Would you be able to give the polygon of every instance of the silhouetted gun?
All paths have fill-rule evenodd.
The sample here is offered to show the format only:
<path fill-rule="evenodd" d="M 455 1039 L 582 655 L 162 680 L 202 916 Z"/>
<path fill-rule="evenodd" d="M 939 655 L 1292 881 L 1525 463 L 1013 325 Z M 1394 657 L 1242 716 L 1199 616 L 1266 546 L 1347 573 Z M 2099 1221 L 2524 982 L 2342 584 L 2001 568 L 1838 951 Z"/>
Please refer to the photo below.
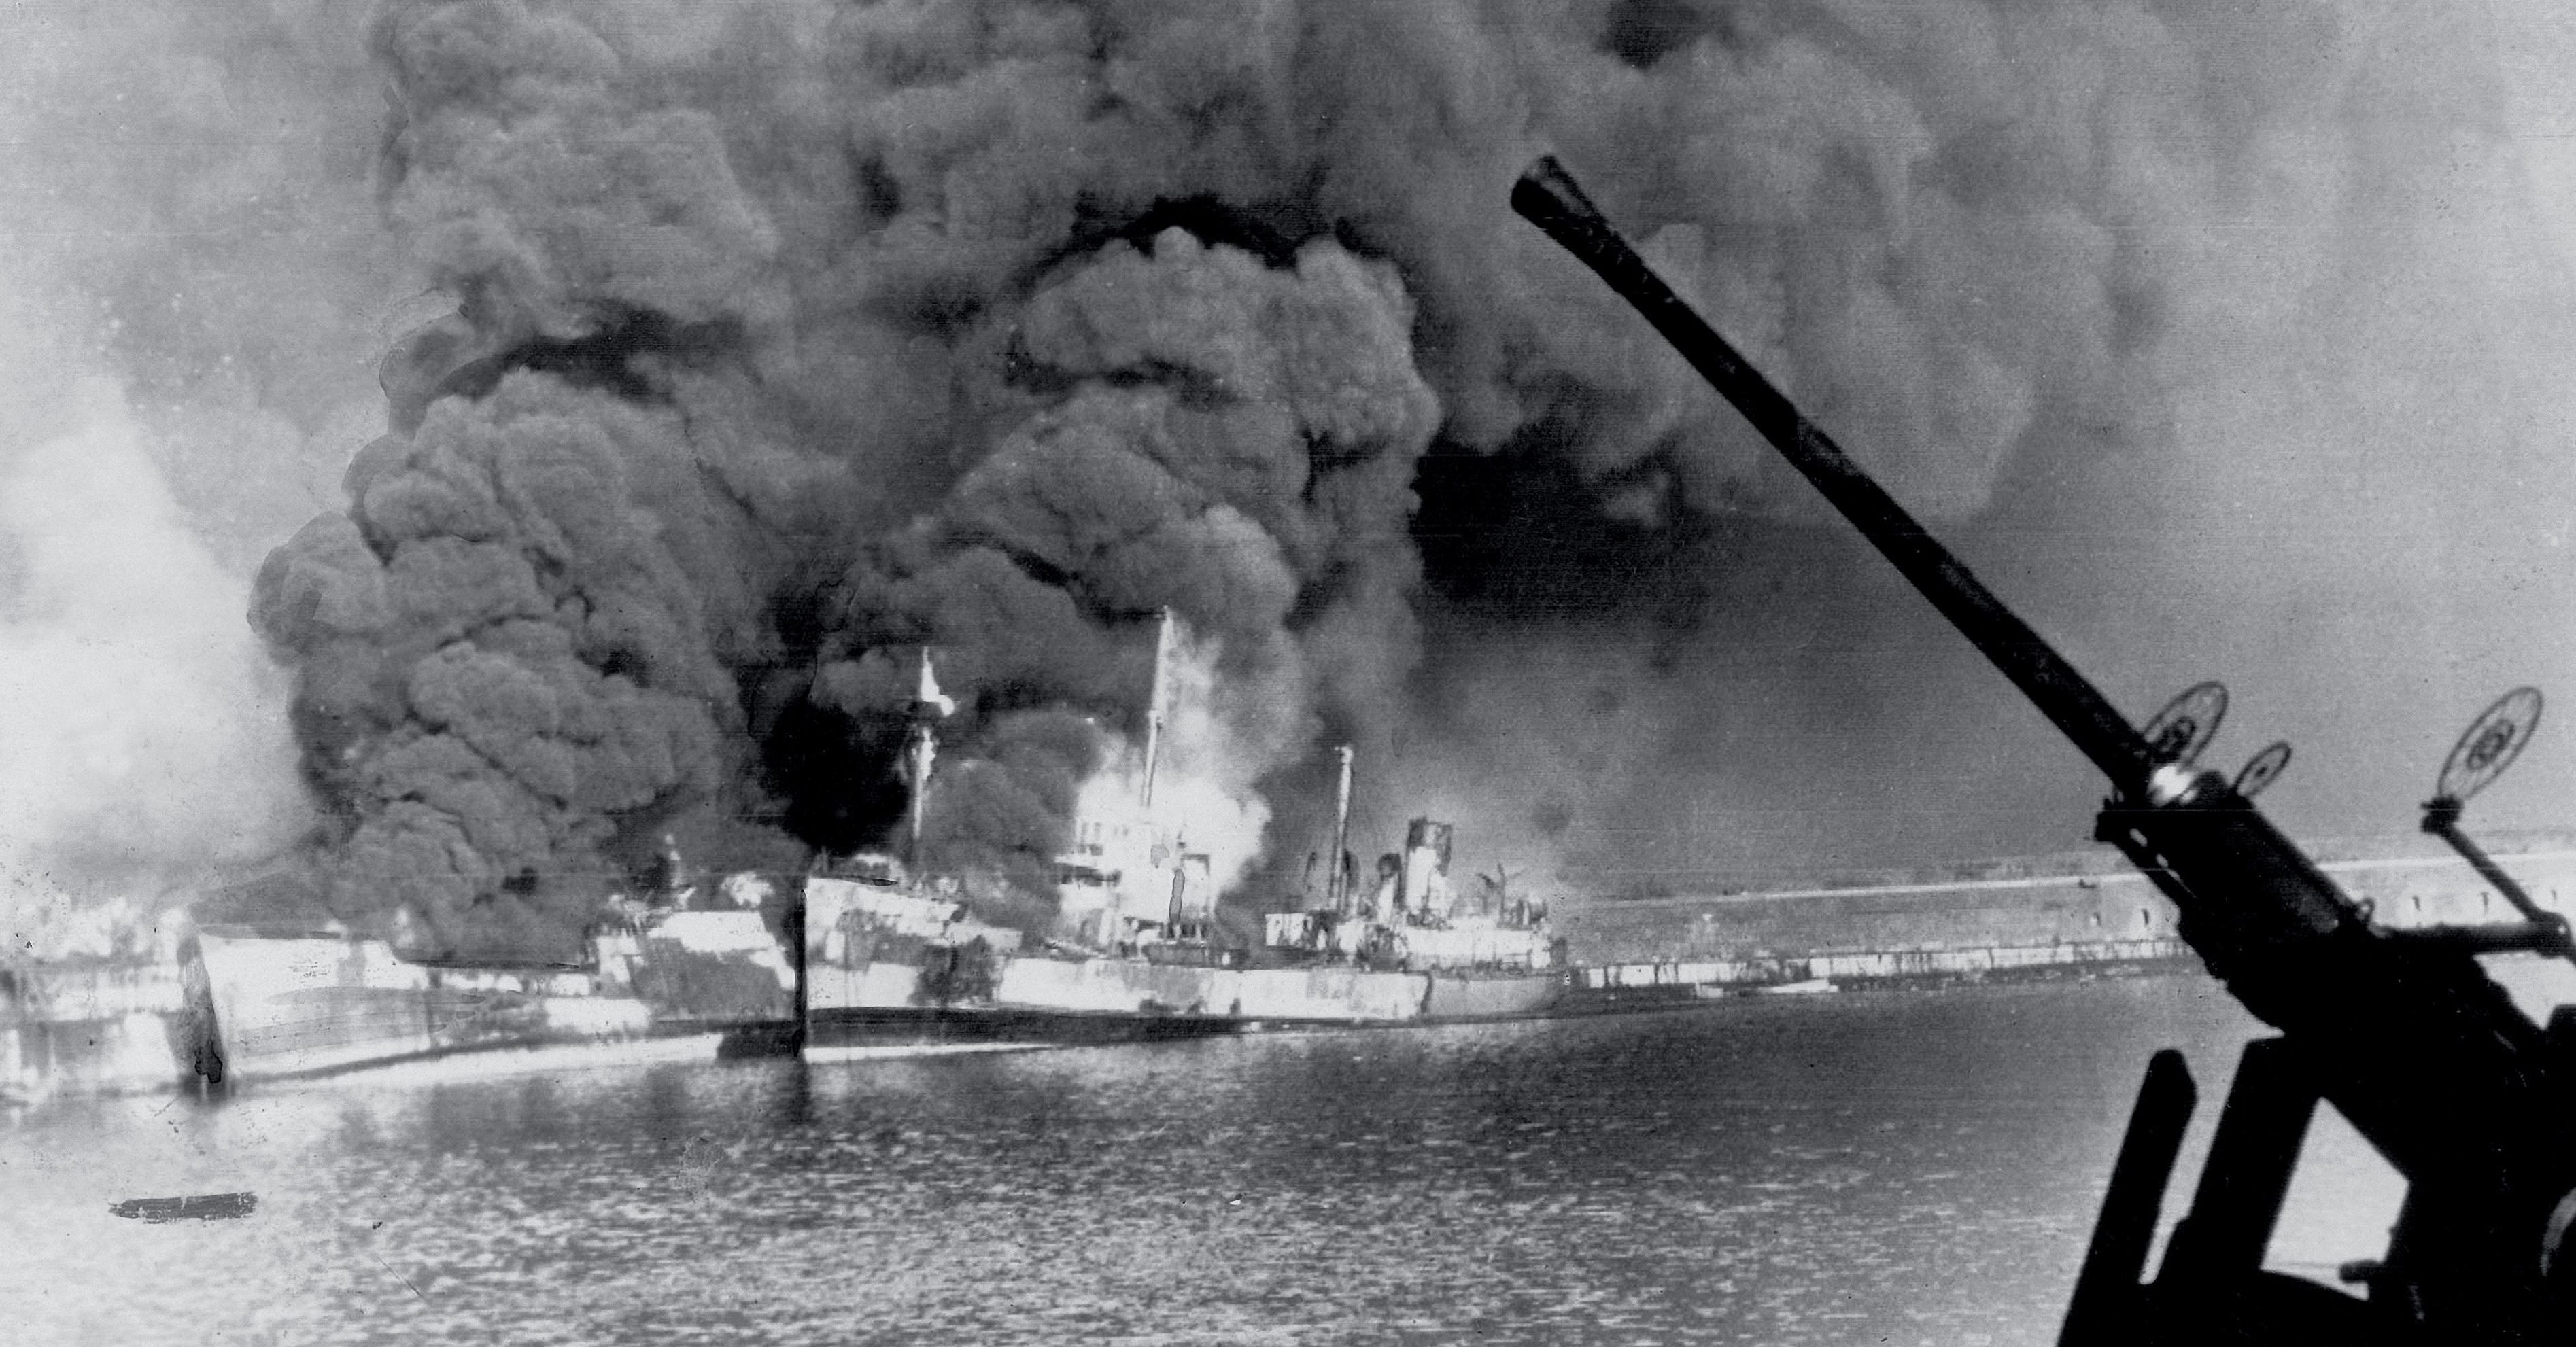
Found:
<path fill-rule="evenodd" d="M 2201 732 L 2188 713 L 2145 736 L 1655 276 L 1551 156 L 1534 163 L 1512 190 L 1513 207 L 1594 271 L 1635 308 L 2111 780 L 2095 835 L 2116 846 L 2177 906 L 2182 937 L 2251 1012 L 2283 1034 L 2248 1046 L 2192 1204 L 2152 1283 L 2139 1281 L 2194 1090 L 2177 1054 L 2152 1062 L 2064 1327 L 2062 1344 L 2261 1341 L 2552 1342 L 2576 1337 L 2575 1134 L 2576 1018 L 2563 1009 L 2546 1032 L 2521 1013 L 2475 961 L 2475 952 L 2513 947 L 2566 952 L 2566 927 L 2538 920 L 2469 942 L 2382 930 L 2224 777 L 2191 766 Z M 2260 1267 L 2318 1099 L 2329 1100 L 2407 1179 L 2408 1192 L 2384 1261 L 2350 1270 L 2370 1288 L 2367 1302 Z"/>

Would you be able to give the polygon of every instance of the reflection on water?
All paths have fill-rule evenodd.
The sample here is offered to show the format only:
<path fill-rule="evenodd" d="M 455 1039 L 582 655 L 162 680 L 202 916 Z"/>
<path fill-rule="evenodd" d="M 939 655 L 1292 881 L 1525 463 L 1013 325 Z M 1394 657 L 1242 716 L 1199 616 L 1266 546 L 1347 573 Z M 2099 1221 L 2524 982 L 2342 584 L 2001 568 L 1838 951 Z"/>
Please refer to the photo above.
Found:
<path fill-rule="evenodd" d="M 2184 1045 L 2212 1105 L 2252 1024 L 2206 981 L 2180 978 L 2071 986 L 1735 1001 L 1691 1012 L 1418 1030 L 1282 1034 L 1178 1044 L 852 1062 L 667 1065 L 441 1083 L 340 1080 L 221 1103 L 107 1101 L 39 1115 L 0 1139 L 0 1242 L 18 1251 L 0 1288 L 0 1318 L 39 1342 L 963 1342 L 2040 1343 L 2051 1341 L 2146 1054 Z M 129 1196 L 256 1191 L 257 1213 L 239 1221 L 150 1225 L 106 1214 Z"/>

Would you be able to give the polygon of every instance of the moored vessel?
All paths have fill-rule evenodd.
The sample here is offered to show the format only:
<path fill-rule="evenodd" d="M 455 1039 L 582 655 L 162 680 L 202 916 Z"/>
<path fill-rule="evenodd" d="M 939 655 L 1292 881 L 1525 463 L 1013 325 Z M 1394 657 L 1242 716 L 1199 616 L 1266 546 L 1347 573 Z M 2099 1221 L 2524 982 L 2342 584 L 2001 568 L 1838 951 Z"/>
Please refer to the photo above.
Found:
<path fill-rule="evenodd" d="M 327 927 L 307 931 L 229 924 L 203 925 L 182 941 L 178 954 L 185 1007 L 174 1023 L 180 1059 L 209 1084 L 316 1075 L 456 1053 L 704 1035 L 712 1056 L 722 1034 L 794 1022 L 796 975 L 758 905 L 775 889 L 756 875 L 736 875 L 718 889 L 723 907 L 707 909 L 622 903 L 592 929 L 584 963 L 465 962 L 409 956 L 392 940 Z"/>
<path fill-rule="evenodd" d="M 1554 1007 L 1565 989 L 1563 949 L 1547 926 L 1545 906 L 1513 898 L 1499 877 L 1464 895 L 1449 882 L 1453 827 L 1424 817 L 1411 821 L 1403 850 L 1380 857 L 1375 885 L 1363 890 L 1347 850 L 1351 752 L 1342 748 L 1331 875 L 1321 902 L 1264 917 L 1260 944 L 1228 942 L 1218 912 L 1219 885 L 1206 852 L 1191 847 L 1185 825 L 1156 812 L 1154 794 L 1166 662 L 1174 642 L 1168 613 L 1159 632 L 1144 757 L 1133 791 L 1108 791 L 1074 825 L 1071 847 L 1056 860 L 1056 930 L 1039 938 L 974 918 L 956 876 L 925 877 L 888 854 L 860 855 L 803 881 L 808 1034 L 815 1044 L 1005 1038 L 1068 1041 L 1184 1038 L 1236 1032 L 1252 1027 L 1393 1025 L 1532 1016 Z M 925 651 L 915 717 L 911 854 L 919 858 L 921 805 L 936 754 L 934 725 L 946 709 Z"/>

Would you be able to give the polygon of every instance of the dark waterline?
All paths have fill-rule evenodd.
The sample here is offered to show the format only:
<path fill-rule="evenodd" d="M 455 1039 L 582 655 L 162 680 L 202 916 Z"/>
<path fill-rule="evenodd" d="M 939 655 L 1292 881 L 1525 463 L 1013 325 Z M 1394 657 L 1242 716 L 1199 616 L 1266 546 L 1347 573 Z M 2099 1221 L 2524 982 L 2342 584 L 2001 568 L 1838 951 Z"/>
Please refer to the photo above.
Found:
<path fill-rule="evenodd" d="M 2211 982 L 2179 978 L 1944 992 L 1747 999 L 1680 1013 L 802 1066 L 778 1062 L 656 1066 L 423 1083 L 348 1078 L 222 1102 L 104 1101 L 41 1112 L 0 1136 L 0 1242 L 15 1250 L 0 1284 L 0 1320 L 26 1341 L 76 1343 L 467 1342 L 1272 1343 L 2050 1343 L 2146 1055 L 2181 1045 L 2213 1103 L 2252 1024 Z M 257 1212 L 239 1220 L 149 1224 L 108 1214 L 129 1197 L 256 1192 Z"/>

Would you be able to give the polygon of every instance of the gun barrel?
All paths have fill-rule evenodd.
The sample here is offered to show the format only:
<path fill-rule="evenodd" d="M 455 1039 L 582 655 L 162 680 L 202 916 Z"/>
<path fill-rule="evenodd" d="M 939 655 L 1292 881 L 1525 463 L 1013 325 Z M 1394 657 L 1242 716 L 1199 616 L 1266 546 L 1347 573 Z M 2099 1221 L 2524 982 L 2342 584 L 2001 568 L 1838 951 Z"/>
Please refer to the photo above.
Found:
<path fill-rule="evenodd" d="M 2111 780 L 2120 794 L 2138 796 L 2156 763 L 2142 737 L 2091 683 L 1988 590 L 1971 571 L 1925 529 L 1648 268 L 1552 155 L 1538 160 L 1514 185 L 1513 208 L 1595 272 L 1625 299 L 1845 516 Z"/>

